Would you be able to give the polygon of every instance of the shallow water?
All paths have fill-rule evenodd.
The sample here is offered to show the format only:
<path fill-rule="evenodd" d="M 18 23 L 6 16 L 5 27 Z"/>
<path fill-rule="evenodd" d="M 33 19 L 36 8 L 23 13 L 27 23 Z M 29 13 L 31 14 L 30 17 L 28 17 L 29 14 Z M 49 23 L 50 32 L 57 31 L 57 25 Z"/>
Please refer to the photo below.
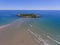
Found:
<path fill-rule="evenodd" d="M 56 19 L 56 18 L 55 19 L 51 19 L 51 18 L 42 18 L 42 19 L 39 18 L 39 19 L 33 19 L 33 23 L 31 24 L 32 25 L 33 31 L 36 31 L 39 35 L 41 35 L 41 36 L 44 40 L 51 44 L 50 45 L 60 45 L 60 25 L 58 24 L 60 21 L 59 19 Z M 54 22 L 54 21 L 56 21 Z M 56 19 L 56 20 L 55 20 Z"/>
<path fill-rule="evenodd" d="M 18 13 L 24 13 L 24 14 L 27 13 L 30 14 L 30 13 L 37 14 L 43 16 L 41 18 L 36 18 L 37 19 L 33 18 L 33 19 L 29 19 L 29 23 L 27 23 L 25 22 L 26 25 L 29 25 L 30 24 L 32 25 L 33 31 L 37 32 L 38 34 L 41 35 L 42 38 L 47 42 L 50 43 L 51 45 L 60 45 L 60 11 L 56 11 L 56 10 L 50 10 L 50 11 L 49 10 L 47 11 L 47 10 L 41 10 L 41 11 L 35 10 L 35 11 L 31 10 L 30 11 L 29 10 L 27 11 L 27 10 L 21 10 L 21 11 L 0 11 L 0 16 L 1 18 L 0 18 L 0 25 L 4 25 L 4 24 L 10 23 L 10 22 L 13 22 L 14 20 L 18 19 L 18 17 L 15 16 L 16 14 L 18 14 Z M 10 12 L 7 14 L 7 12 Z M 4 14 L 2 14 L 4 12 Z M 2 17 L 1 16 L 2 16 Z M 10 18 L 9 18 L 10 17 Z"/>

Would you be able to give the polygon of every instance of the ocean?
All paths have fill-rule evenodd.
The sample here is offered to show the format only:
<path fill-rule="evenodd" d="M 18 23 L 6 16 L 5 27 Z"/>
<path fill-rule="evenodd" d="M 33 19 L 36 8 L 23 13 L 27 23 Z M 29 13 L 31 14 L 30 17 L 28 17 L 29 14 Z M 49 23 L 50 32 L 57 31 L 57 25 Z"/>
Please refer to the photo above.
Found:
<path fill-rule="evenodd" d="M 16 20 L 17 19 L 19 18 L 15 15 L 20 12 L 18 11 L 11 10 L 13 11 L 9 10 L 0 10 L 0 26 L 5 25 L 11 23 L 11 22 Z"/>
<path fill-rule="evenodd" d="M 60 11 L 58 10 L 0 10 L 0 26 L 3 25 L 8 24 L 18 19 L 21 19 L 15 15 L 20 13 L 27 14 L 25 13 L 32 14 L 30 13 L 40 15 L 42 16 L 39 18 L 32 18 L 30 22 L 29 20 L 29 24 L 31 24 L 34 32 L 35 30 L 37 34 L 38 32 L 39 36 L 40 34 L 42 38 L 46 40 L 45 41 L 49 43 L 49 42 L 53 43 L 50 45 L 54 44 L 52 45 L 60 45 Z M 51 41 L 48 41 L 49 40 Z"/>

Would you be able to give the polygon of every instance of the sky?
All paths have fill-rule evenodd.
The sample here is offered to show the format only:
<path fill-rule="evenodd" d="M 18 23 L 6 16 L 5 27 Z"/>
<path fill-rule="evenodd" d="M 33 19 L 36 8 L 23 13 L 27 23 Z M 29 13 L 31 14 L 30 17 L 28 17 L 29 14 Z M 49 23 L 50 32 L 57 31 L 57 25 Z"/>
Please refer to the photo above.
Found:
<path fill-rule="evenodd" d="M 60 10 L 60 0 L 0 0 L 0 10 Z"/>

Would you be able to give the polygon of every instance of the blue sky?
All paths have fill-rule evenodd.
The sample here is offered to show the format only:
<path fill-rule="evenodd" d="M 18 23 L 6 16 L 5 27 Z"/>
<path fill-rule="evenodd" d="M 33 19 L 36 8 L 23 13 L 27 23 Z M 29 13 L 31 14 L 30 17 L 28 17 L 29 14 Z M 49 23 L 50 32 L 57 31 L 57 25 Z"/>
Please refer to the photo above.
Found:
<path fill-rule="evenodd" d="M 60 10 L 60 0 L 0 0 L 0 10 Z"/>

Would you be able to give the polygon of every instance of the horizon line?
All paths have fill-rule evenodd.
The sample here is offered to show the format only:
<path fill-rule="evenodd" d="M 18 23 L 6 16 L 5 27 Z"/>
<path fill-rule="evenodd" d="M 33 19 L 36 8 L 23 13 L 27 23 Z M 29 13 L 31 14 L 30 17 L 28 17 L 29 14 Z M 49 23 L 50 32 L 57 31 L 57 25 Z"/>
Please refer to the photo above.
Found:
<path fill-rule="evenodd" d="M 4 9 L 4 10 L 8 10 L 8 9 Z M 20 10 L 20 9 L 16 9 L 16 10 Z M 14 9 L 11 9 L 11 10 L 14 10 Z M 3 9 L 2 9 L 3 10 Z M 10 9 L 9 10 L 10 10 Z M 22 9 L 23 10 L 23 9 Z M 33 9 L 32 9 L 33 10 Z M 47 9 L 46 9 L 47 10 Z"/>

